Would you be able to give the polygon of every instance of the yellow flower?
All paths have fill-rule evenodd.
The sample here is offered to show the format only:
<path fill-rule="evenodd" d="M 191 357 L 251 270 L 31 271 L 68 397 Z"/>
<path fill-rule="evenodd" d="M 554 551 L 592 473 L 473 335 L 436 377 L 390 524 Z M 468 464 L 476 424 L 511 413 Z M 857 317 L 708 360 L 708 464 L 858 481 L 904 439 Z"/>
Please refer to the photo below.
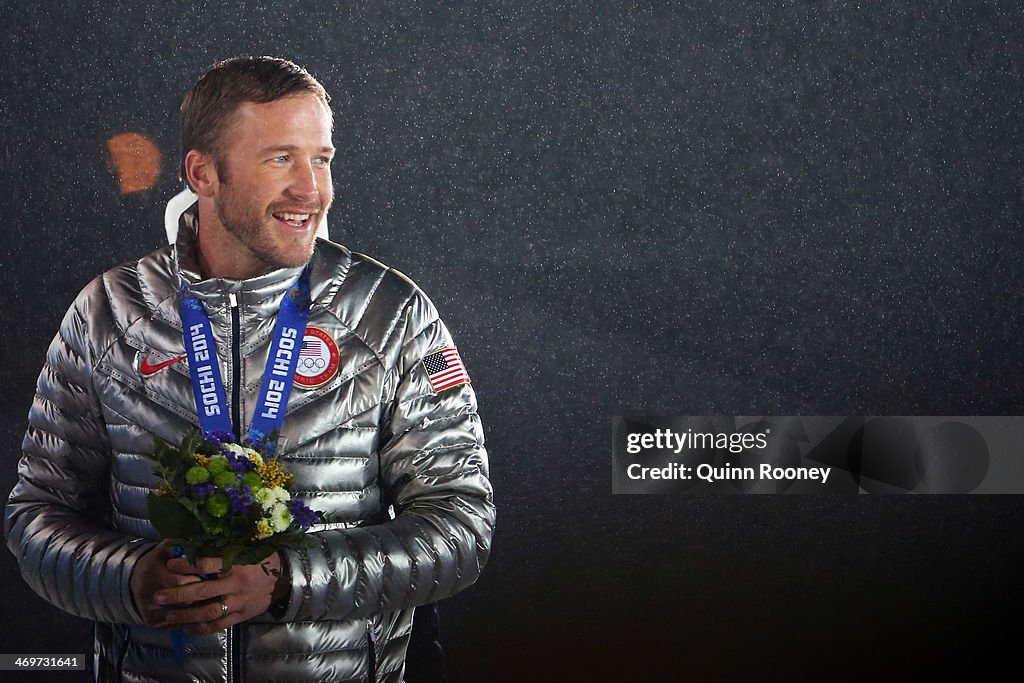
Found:
<path fill-rule="evenodd" d="M 291 480 L 292 475 L 283 471 L 278 459 L 275 457 L 267 460 L 257 466 L 256 470 L 263 482 L 263 485 L 268 488 L 283 487 Z"/>
<path fill-rule="evenodd" d="M 274 532 L 269 521 L 265 519 L 259 519 L 256 524 L 256 532 L 254 537 L 257 541 L 271 536 Z"/>
<path fill-rule="evenodd" d="M 205 467 L 209 462 L 210 458 L 201 454 L 197 453 L 193 456 L 198 465 Z"/>

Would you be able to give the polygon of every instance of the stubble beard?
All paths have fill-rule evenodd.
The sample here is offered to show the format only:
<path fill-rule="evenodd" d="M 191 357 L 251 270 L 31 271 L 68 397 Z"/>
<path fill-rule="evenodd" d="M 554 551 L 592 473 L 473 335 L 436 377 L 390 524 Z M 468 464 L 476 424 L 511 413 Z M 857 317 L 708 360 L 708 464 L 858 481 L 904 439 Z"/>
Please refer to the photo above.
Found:
<path fill-rule="evenodd" d="M 245 201 L 236 199 L 236 192 L 230 190 L 223 195 L 221 200 L 214 203 L 219 221 L 248 251 L 268 269 L 277 268 L 294 268 L 306 264 L 314 252 L 315 235 L 309 240 L 304 249 L 291 248 L 286 249 L 272 239 L 273 226 L 266 225 L 275 219 L 272 215 L 274 209 L 270 206 L 267 215 L 260 214 L 251 204 L 247 206 Z M 298 240 L 283 242 L 289 246 L 298 244 Z M 318 219 L 323 213 L 319 213 L 313 219 Z"/>

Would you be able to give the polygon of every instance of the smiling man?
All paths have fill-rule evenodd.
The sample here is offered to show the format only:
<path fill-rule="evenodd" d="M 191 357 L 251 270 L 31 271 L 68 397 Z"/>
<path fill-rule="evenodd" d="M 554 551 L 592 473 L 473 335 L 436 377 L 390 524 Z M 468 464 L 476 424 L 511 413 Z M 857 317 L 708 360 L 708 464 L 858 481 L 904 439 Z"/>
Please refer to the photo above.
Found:
<path fill-rule="evenodd" d="M 429 299 L 402 274 L 315 235 L 331 201 L 332 116 L 325 90 L 305 69 L 274 58 L 237 58 L 216 64 L 191 88 L 182 105 L 183 176 L 198 198 L 179 220 L 176 244 L 102 274 L 78 296 L 47 353 L 24 443 L 18 481 L 5 511 L 5 532 L 27 582 L 45 599 L 71 613 L 96 621 L 96 680 L 153 681 L 402 681 L 414 607 L 454 594 L 475 581 L 488 557 L 495 514 L 475 397 L 457 349 Z M 278 421 L 278 449 L 297 494 L 328 515 L 329 523 L 313 526 L 308 550 L 278 552 L 262 565 L 238 565 L 219 575 L 220 559 L 202 558 L 193 566 L 172 554 L 148 519 L 146 495 L 158 484 L 148 459 L 153 433 L 174 444 L 192 427 L 210 428 L 203 397 L 222 396 L 233 432 L 252 435 L 255 407 L 267 404 L 262 375 L 275 367 L 275 328 L 291 324 L 294 308 L 299 308 L 308 365 L 295 369 L 285 410 L 267 410 Z M 197 339 L 215 349 L 220 375 L 187 360 Z M 184 656 L 175 655 L 174 629 L 191 634 Z M 183 324 L 196 315 L 203 325 Z"/>
<path fill-rule="evenodd" d="M 326 100 L 314 93 L 298 93 L 264 103 L 242 102 L 235 111 L 230 124 L 223 132 L 224 142 L 210 153 L 191 148 L 184 158 L 184 176 L 199 197 L 200 214 L 204 217 L 199 235 L 199 262 L 204 272 L 237 279 L 254 277 L 273 267 L 298 267 L 306 263 L 312 254 L 315 234 L 320 217 L 327 211 L 333 197 L 330 166 L 334 150 L 331 142 L 332 118 Z"/>

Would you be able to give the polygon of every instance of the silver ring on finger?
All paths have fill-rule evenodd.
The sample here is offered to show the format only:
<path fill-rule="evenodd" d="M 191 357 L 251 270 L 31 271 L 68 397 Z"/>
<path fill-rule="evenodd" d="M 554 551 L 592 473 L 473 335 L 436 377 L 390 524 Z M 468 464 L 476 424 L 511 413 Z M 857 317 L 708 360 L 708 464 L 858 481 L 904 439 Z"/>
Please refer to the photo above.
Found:
<path fill-rule="evenodd" d="M 219 600 L 222 612 L 222 617 L 228 615 L 230 610 L 223 597 L 220 597 Z"/>

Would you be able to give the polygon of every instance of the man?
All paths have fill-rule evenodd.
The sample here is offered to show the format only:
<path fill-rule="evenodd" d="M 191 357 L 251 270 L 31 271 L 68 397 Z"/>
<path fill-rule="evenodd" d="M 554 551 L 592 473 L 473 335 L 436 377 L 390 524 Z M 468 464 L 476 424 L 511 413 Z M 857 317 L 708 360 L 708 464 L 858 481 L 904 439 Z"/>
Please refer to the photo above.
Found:
<path fill-rule="evenodd" d="M 401 681 L 413 609 L 473 584 L 488 556 L 495 515 L 473 389 L 449 334 L 429 300 L 403 275 L 314 235 L 331 201 L 332 116 L 323 87 L 299 66 L 272 58 L 238 58 L 215 64 L 187 94 L 182 107 L 183 175 L 199 201 L 181 216 L 176 244 L 107 272 L 85 288 L 67 314 L 47 354 L 25 438 L 19 479 L 5 511 L 5 531 L 27 581 L 40 595 L 62 609 L 96 621 L 96 672 L 98 680 Z M 221 576 L 219 558 L 200 558 L 194 566 L 172 554 L 148 520 L 146 495 L 157 484 L 150 461 L 151 433 L 176 444 L 187 430 L 204 424 L 210 407 L 196 397 L 214 381 L 197 375 L 195 326 L 181 321 L 199 314 L 216 347 L 224 408 L 236 433 L 245 434 L 257 405 L 264 405 L 263 375 L 274 359 L 275 330 L 285 322 L 284 296 L 308 303 L 303 338 L 310 364 L 296 368 L 278 447 L 298 494 L 331 520 L 314 528 L 308 550 L 279 552 L 262 565 L 237 565 Z M 190 633 L 185 657 L 175 657 L 172 630 Z"/>

